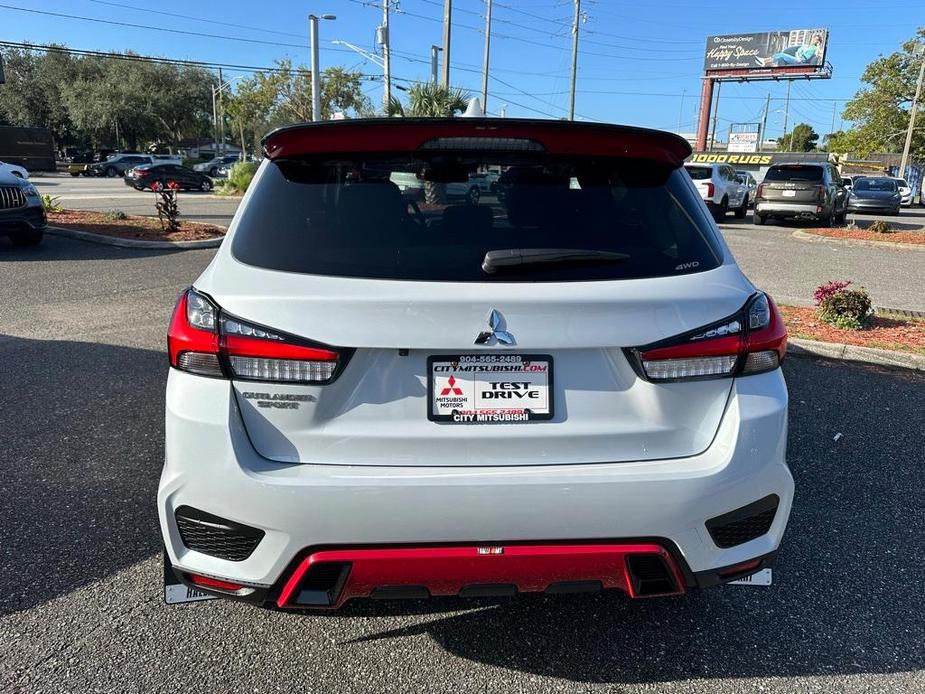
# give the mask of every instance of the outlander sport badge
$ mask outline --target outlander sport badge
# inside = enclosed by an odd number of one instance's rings
[[[503,326],[504,320],[501,314],[495,309],[491,309],[487,319],[490,330],[482,331],[475,340],[474,344],[481,345],[492,344],[491,340],[494,339],[497,343],[505,345],[515,345],[515,340],[511,333],[501,329]]]

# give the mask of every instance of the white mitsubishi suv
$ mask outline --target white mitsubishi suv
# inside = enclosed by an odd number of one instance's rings
[[[166,457],[157,500],[169,574],[188,589],[280,608],[335,609],[352,599],[618,590],[633,598],[673,595],[746,577],[772,565],[790,513],[793,485],[786,459],[788,394],[780,368],[787,339],[781,316],[770,297],[755,288],[737,266],[682,164],[691,151],[686,141],[668,133],[628,127],[553,121],[407,118],[322,122],[279,129],[264,138],[266,156],[214,260],[178,301],[168,333],[170,367],[166,397]],[[484,170],[502,171],[494,191],[473,198],[446,196],[447,189]],[[425,194],[404,197],[390,176],[411,171],[424,181]]]

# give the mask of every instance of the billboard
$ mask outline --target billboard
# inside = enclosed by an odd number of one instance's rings
[[[729,152],[748,153],[757,151],[760,128],[760,123],[732,123],[730,126],[727,151]]]
[[[707,75],[725,71],[754,72],[764,75],[797,72],[804,73],[824,65],[828,33],[828,29],[811,28],[775,32],[730,34],[708,37],[705,55],[704,68]]]

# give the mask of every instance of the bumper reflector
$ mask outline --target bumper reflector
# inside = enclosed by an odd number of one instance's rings
[[[319,607],[338,607],[351,598],[428,596],[526,592],[561,592],[561,586],[580,585],[622,590],[632,598],[685,593],[686,585],[680,570],[666,549],[656,544],[580,544],[576,545],[505,545],[500,553],[480,554],[478,546],[424,547],[331,550],[316,552],[303,559],[285,583],[277,602],[280,608]]]
[[[237,592],[245,587],[240,584],[221,580],[195,574],[190,574],[189,578],[192,583],[198,586],[211,589],[228,592]]]

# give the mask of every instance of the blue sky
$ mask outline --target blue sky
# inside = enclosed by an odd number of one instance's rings
[[[827,58],[835,66],[832,80],[797,81],[792,85],[790,123],[807,122],[824,135],[839,124],[843,103],[854,95],[867,62],[898,49],[925,21],[925,4],[909,0],[842,0],[836,3],[802,2],[730,2],[726,0],[653,0],[646,2],[583,0],[576,113],[583,119],[632,124],[671,130],[694,131],[697,113],[703,53],[706,35],[818,27],[831,30]],[[173,0],[0,0],[0,40],[61,43],[77,49],[130,50],[145,55],[261,66],[285,57],[308,64],[307,13],[335,13],[338,19],[321,23],[322,67],[339,64],[374,76],[382,73],[377,66],[331,41],[339,39],[372,51],[376,26],[381,20],[381,0],[335,0],[296,2],[289,0],[227,0],[205,3]],[[561,117],[567,113],[573,0],[494,0],[489,111],[497,113],[503,103],[508,116]],[[391,0],[399,8],[392,15],[393,76],[404,81],[429,78],[431,46],[442,42],[442,0]],[[476,94],[481,91],[483,0],[454,0],[451,82]],[[758,120],[767,94],[772,97],[768,136],[780,135],[786,84],[758,82],[723,86],[717,133],[727,131],[729,122]],[[382,84],[371,79],[365,89],[375,103],[381,102]],[[80,18],[156,26],[170,31],[104,24]],[[55,16],[19,11],[12,7],[68,15]],[[227,77],[243,73],[228,70]]]

